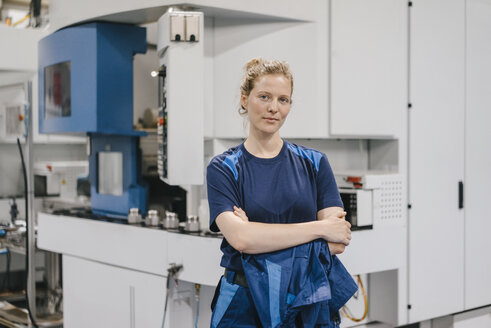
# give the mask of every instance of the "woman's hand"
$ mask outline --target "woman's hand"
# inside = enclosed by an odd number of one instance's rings
[[[249,221],[247,216],[245,212],[240,208],[236,206],[233,207],[234,211],[234,214],[242,220],[242,221],[247,222]]]
[[[338,243],[334,243],[328,242],[328,245],[331,255],[335,255],[342,254],[344,251],[346,246],[344,244]]]
[[[342,243],[345,247],[349,245],[351,238],[351,224],[344,219],[345,212],[340,212],[322,219],[317,222],[321,225],[321,233],[326,241],[333,243]]]
[[[331,207],[320,210],[318,213],[318,220],[336,219],[344,221],[348,224],[348,230],[350,227],[350,223],[345,221],[346,212],[340,207]],[[333,242],[332,240],[328,240],[328,244],[330,251],[332,255],[337,255],[343,253],[347,244]],[[349,236],[344,236],[348,243],[351,238],[351,231],[349,231]]]

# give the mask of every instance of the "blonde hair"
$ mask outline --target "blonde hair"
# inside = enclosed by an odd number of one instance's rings
[[[291,72],[289,64],[287,62],[278,60],[269,60],[261,58],[254,58],[249,60],[244,67],[245,73],[240,87],[241,95],[249,96],[252,90],[257,79],[265,75],[274,74],[280,74],[284,76],[290,80],[292,93],[293,93],[293,76]],[[239,114],[244,115],[248,111],[241,105],[239,108]]]

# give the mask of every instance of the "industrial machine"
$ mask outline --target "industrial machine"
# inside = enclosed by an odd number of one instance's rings
[[[92,211],[96,214],[121,218],[126,218],[130,208],[139,208],[142,213],[146,213],[148,188],[141,178],[141,153],[138,146],[140,136],[146,133],[133,130],[133,55],[146,52],[146,30],[140,27],[122,24],[102,23],[90,23],[60,30],[39,41],[39,132],[44,133],[64,133],[83,132],[88,134],[90,138],[89,173],[91,185],[91,199]]]
[[[375,172],[367,171],[365,172],[336,172],[335,177],[344,206],[347,213],[346,218],[352,225],[352,230],[372,229],[377,223],[384,222],[402,222],[404,205],[403,188],[403,182],[401,174],[393,174],[385,172]]]
[[[39,129],[41,133],[87,133],[90,138],[89,157],[89,176],[91,187],[91,209],[94,214],[107,217],[126,219],[131,208],[137,208],[142,216],[146,215],[150,203],[149,188],[155,189],[155,183],[147,183],[142,177],[142,153],[139,146],[139,139],[147,133],[133,130],[133,55],[146,52],[146,29],[132,25],[97,22],[66,28],[56,32],[41,40],[39,44]],[[157,74],[159,78],[158,167],[159,177],[169,185],[180,185],[203,184],[203,132],[203,14],[196,12],[168,11],[159,21],[158,55],[161,66]]]

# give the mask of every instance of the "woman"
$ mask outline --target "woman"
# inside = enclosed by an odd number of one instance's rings
[[[225,237],[221,246],[223,253],[221,264],[226,270],[221,283],[231,287],[227,290],[219,287],[218,304],[213,313],[212,326],[261,327],[261,322],[245,277],[241,254],[260,254],[283,250],[319,239],[327,240],[331,254],[342,253],[351,240],[350,224],[344,218],[345,214],[331,168],[325,155],[315,150],[289,143],[280,137],[280,129],[288,116],[292,102],[293,78],[287,63],[274,60],[252,59],[245,65],[245,75],[241,86],[240,113],[247,115],[250,124],[249,135],[245,142],[216,157],[210,162],[207,171],[208,196],[210,208],[210,227],[212,231],[221,231]]]

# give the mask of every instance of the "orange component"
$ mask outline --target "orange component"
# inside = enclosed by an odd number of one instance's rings
[[[52,170],[52,166],[48,164],[47,163],[46,168],[49,169],[47,170],[51,172]]]
[[[346,181],[348,182],[360,184],[361,182],[361,177],[353,176],[348,176]]]
[[[163,118],[159,118],[159,126],[162,126],[164,123],[164,119]]]
[[[19,113],[18,119],[19,117],[19,121],[23,121],[24,119],[24,115],[20,114]]]

